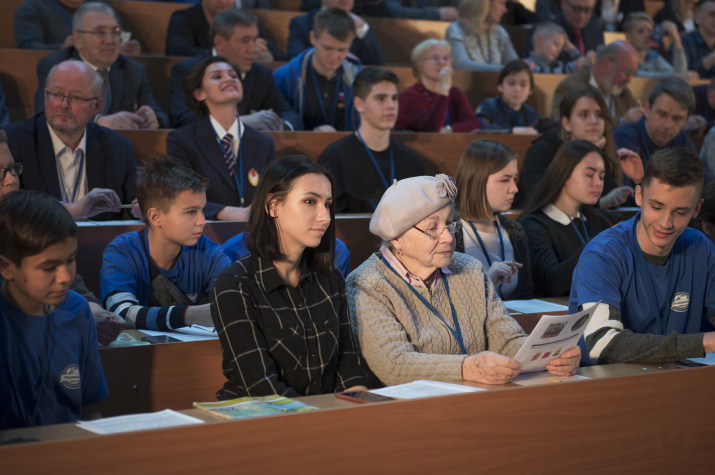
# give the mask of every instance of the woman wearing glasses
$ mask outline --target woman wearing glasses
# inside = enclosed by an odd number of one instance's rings
[[[416,84],[400,92],[398,119],[395,126],[395,130],[410,130],[418,132],[470,132],[481,127],[467,96],[459,89],[452,86],[453,71],[451,67],[450,46],[446,41],[428,39],[417,45],[411,53],[413,73],[417,80]]]
[[[480,263],[470,256],[454,252],[454,234],[462,223],[455,218],[454,202],[458,191],[452,179],[443,174],[432,177],[413,177],[396,182],[385,193],[370,221],[370,231],[384,241],[380,250],[349,275],[347,285],[352,323],[362,354],[375,376],[384,384],[393,385],[421,379],[443,380],[465,380],[488,384],[504,384],[519,373],[520,365],[512,359],[527,337],[517,322],[509,316]],[[576,373],[581,351],[575,346],[551,361],[547,369],[555,375],[567,376]]]

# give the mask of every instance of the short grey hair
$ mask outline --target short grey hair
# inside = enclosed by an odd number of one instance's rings
[[[74,14],[72,20],[72,28],[73,32],[77,31],[82,29],[82,21],[85,14],[92,11],[103,13],[111,13],[114,17],[121,29],[121,21],[115,11],[107,4],[98,2],[87,2],[80,6]]]

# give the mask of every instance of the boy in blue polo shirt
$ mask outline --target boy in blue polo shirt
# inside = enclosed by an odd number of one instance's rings
[[[139,170],[137,185],[137,197],[146,226],[144,230],[123,234],[114,239],[104,251],[100,279],[101,300],[107,309],[123,317],[132,328],[167,331],[195,324],[213,327],[209,304],[198,305],[202,297],[208,294],[215,278],[230,262],[219,246],[201,233],[206,223],[203,212],[206,205],[206,193],[207,179],[165,157],[155,157]]]
[[[69,288],[76,274],[77,227],[67,210],[53,197],[32,191],[12,191],[0,200],[0,275],[0,384],[1,429],[73,422],[80,419],[82,407],[104,400],[108,392],[100,360],[94,320],[87,301]]]
[[[621,362],[658,363],[699,356],[715,350],[715,329],[709,318],[715,317],[715,246],[700,232],[688,227],[689,220],[697,215],[702,204],[703,164],[694,151],[683,148],[661,149],[654,153],[648,163],[641,184],[636,187],[635,198],[642,211],[631,219],[601,233],[585,247],[574,272],[570,296],[570,311],[588,307],[594,302],[602,301],[584,333],[587,353],[594,365]]]

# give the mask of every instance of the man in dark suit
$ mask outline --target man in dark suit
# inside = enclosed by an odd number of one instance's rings
[[[37,68],[38,88],[35,97],[35,111],[39,113],[43,111],[45,83],[48,71],[57,64],[68,59],[74,59],[83,61],[98,72],[103,82],[101,96],[103,100],[102,108],[95,120],[98,124],[113,129],[151,129],[169,127],[168,117],[162,111],[151,90],[146,71],[143,65],[119,53],[121,41],[121,29],[118,18],[113,10],[106,4],[91,2],[83,5],[77,10],[73,27],[73,37],[74,45],[57,51],[39,61]]]
[[[115,132],[93,123],[92,119],[101,107],[101,80],[91,67],[80,61],[66,61],[56,66],[49,72],[45,97],[45,111],[8,127],[8,145],[15,160],[23,163],[24,171],[20,177],[22,188],[45,192],[64,202],[75,202],[98,188],[112,189],[116,196],[116,202],[129,203],[136,197],[136,174],[137,168],[130,141]],[[121,215],[108,213],[99,219],[120,219]]]
[[[258,53],[258,30],[256,17],[246,11],[235,9],[228,9],[216,15],[210,29],[215,54],[224,57],[237,66],[240,72],[243,89],[245,93],[238,110],[244,123],[262,131],[298,130],[302,129],[302,120],[286,101],[276,87],[271,69],[263,65],[254,62]],[[170,115],[173,126],[179,128],[198,120],[186,104],[185,94],[182,84],[183,77],[207,55],[200,55],[194,58],[177,63],[172,67],[170,87]]]
[[[354,0],[322,0],[323,9],[339,8],[349,13],[355,22],[356,36],[351,45],[350,52],[358,58],[364,65],[385,65],[385,56],[375,35],[366,21],[351,12],[354,5]],[[313,26],[314,17],[321,9],[315,9],[306,14],[293,18],[290,23],[290,31],[288,40],[287,51],[288,58],[291,59],[312,46],[310,39],[310,32]]]

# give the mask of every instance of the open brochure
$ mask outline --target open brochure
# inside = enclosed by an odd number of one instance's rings
[[[207,412],[224,419],[231,419],[270,415],[315,410],[319,408],[289,398],[277,395],[272,395],[263,397],[247,397],[228,400],[219,402],[195,403],[193,404],[195,408]]]
[[[412,382],[369,391],[383,396],[399,399],[413,399],[438,396],[460,394],[483,391],[484,389],[462,385],[426,380],[419,380]]]
[[[557,357],[564,351],[576,346],[600,302],[598,302],[589,308],[575,314],[559,316],[543,315],[523,345],[514,358],[521,364],[521,373],[528,373],[544,370],[549,361]]]

